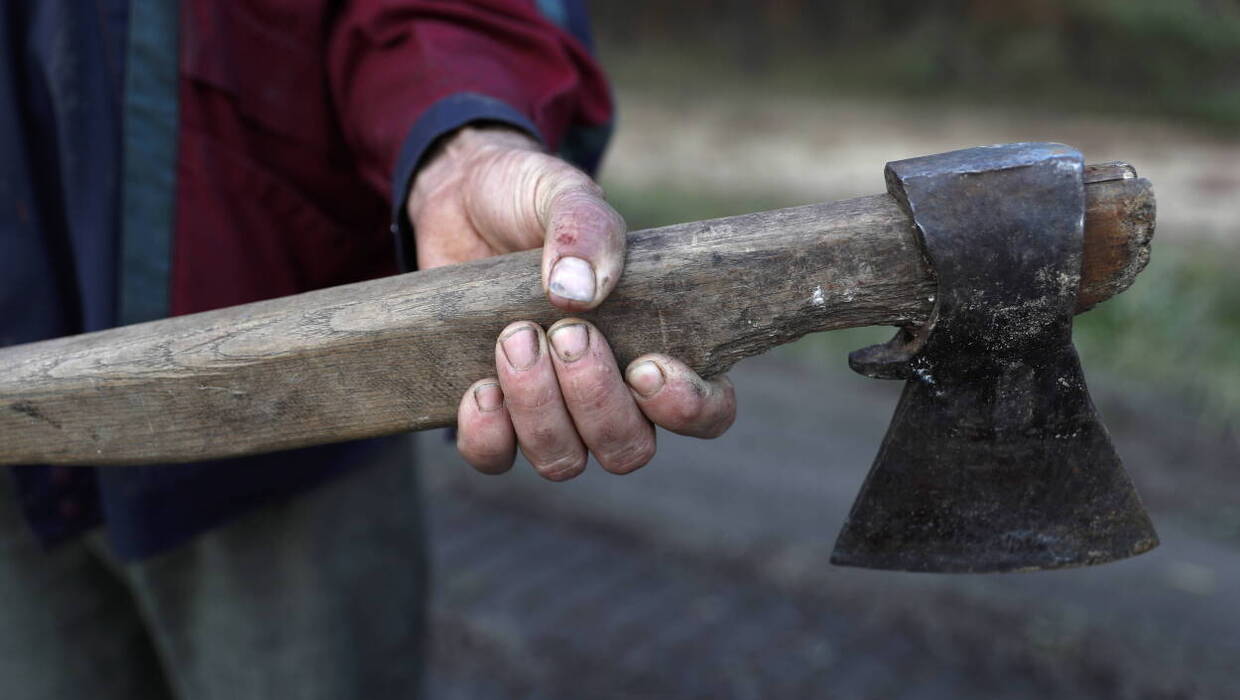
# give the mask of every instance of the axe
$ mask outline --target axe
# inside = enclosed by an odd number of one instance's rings
[[[835,563],[921,571],[1013,571],[1099,563],[1147,551],[1158,543],[1153,528],[1090,402],[1070,338],[1072,316],[1126,289],[1147,262],[1154,219],[1152,187],[1123,162],[1084,166],[1079,152],[1058,144],[1015,144],[971,149],[887,164],[888,194],[630,232],[624,276],[602,307],[585,315],[607,336],[621,365],[643,352],[667,352],[709,378],[737,361],[815,331],[885,324],[900,328],[893,342],[853,353],[849,364],[864,374],[907,381],[893,423],[836,546]],[[514,318],[549,324],[564,315],[545,301],[536,250],[223,309],[0,349],[0,464],[140,464],[227,457],[451,425],[460,396],[472,382],[493,372],[493,338]]]

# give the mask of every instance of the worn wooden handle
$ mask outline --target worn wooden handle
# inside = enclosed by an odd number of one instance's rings
[[[537,250],[409,274],[214,311],[0,350],[0,463],[116,464],[186,461],[231,456],[450,425],[462,393],[474,380],[494,374],[494,338],[508,322],[524,318],[548,324],[564,315],[548,303],[540,284]],[[623,280],[591,319],[608,337],[621,364],[645,352],[668,352],[708,377],[725,371],[735,362],[811,332],[857,326],[914,324],[926,318],[936,286],[919,250],[908,218],[886,194],[632,232]],[[1087,170],[1086,252],[1079,298],[1080,311],[1123,290],[1145,264],[1154,224],[1151,186],[1123,165],[1104,165]]]

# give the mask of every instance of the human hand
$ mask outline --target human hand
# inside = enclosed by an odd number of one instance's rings
[[[570,312],[596,307],[614,287],[621,273],[624,257],[626,227],[622,218],[603,198],[601,189],[590,177],[563,160],[543,153],[539,144],[524,133],[504,127],[465,127],[450,137],[417,174],[408,202],[408,214],[414,226],[418,268],[425,269],[544,246],[542,269],[543,286],[553,304]]]
[[[579,319],[567,318],[545,331],[535,323],[519,320],[501,331],[495,350],[497,376],[477,381],[463,396],[458,412],[458,449],[467,462],[485,473],[503,473],[512,465],[518,445],[540,474],[557,482],[580,474],[591,451],[606,471],[626,474],[648,463],[655,451],[654,425],[694,437],[716,437],[728,428],[735,417],[735,394],[726,376],[707,382],[678,360],[656,354],[639,357],[621,374],[608,343],[596,327]],[[624,263],[625,223],[605,201],[597,184],[566,162],[541,152],[537,143],[521,133],[504,128],[465,128],[453,135],[419,172],[409,197],[408,212],[414,227],[419,267],[425,269],[544,245],[542,280],[552,304],[569,311],[592,309],[614,288]]]

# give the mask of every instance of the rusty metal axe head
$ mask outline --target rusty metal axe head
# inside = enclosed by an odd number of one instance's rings
[[[1060,144],[1030,143],[968,149],[887,164],[888,191],[908,210],[939,285],[932,319],[919,328],[902,330],[891,342],[852,353],[850,366],[869,377],[906,379],[906,385],[885,440],[839,537],[832,559],[835,564],[926,572],[995,572],[1046,569],[1101,563],[1145,552],[1158,544],[1154,530],[1091,402],[1070,335],[1080,271],[1085,202],[1081,154]]]

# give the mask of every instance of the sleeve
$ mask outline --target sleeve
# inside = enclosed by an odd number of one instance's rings
[[[553,151],[574,146],[572,132],[604,130],[613,117],[610,91],[603,72],[580,41],[541,14],[534,0],[353,0],[345,4],[331,26],[328,49],[328,78],[342,128],[368,183],[388,195],[393,208],[393,228],[405,267],[411,270],[412,242],[404,205],[412,177],[425,153],[440,136],[474,121],[502,122],[527,131]]]

